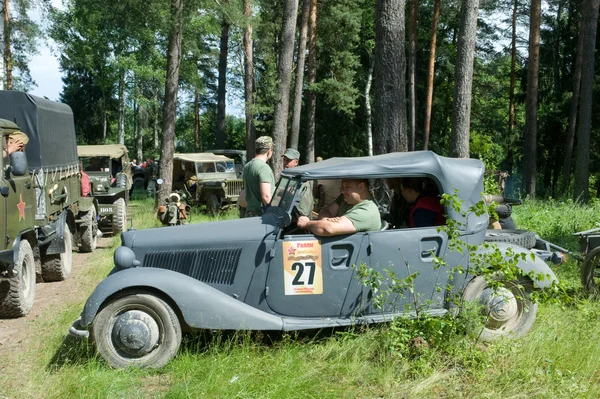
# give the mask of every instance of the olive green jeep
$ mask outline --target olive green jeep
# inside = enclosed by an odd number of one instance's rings
[[[186,154],[174,154],[173,161],[173,190],[179,190],[185,192],[189,205],[205,205],[211,214],[216,214],[222,209],[235,204],[243,187],[243,181],[237,177],[233,159],[220,155],[209,153],[190,153]]]
[[[78,242],[80,251],[93,251],[97,240],[96,207],[93,198],[82,198],[73,117],[69,106],[15,91],[0,91],[0,119],[0,135],[3,154],[0,160],[0,234],[3,238],[0,243],[0,317],[18,317],[26,315],[33,306],[36,280],[56,281],[65,280],[72,270],[72,248]],[[12,144],[19,135],[24,145],[16,149]]]
[[[99,202],[99,227],[114,235],[126,230],[127,206],[130,190],[132,186],[132,172],[127,149],[124,145],[116,144],[107,144],[105,145],[81,145],[77,147],[78,156],[84,171],[88,174],[91,184],[91,195]]]

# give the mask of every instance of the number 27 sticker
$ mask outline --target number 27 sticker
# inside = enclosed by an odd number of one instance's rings
[[[284,273],[285,295],[311,295],[322,294],[323,290],[322,267],[321,246],[319,240],[312,240],[310,241],[289,241],[283,243]]]

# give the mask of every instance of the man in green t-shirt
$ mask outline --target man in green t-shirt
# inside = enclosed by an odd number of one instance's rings
[[[342,179],[342,195],[339,199],[339,203],[335,202],[322,210],[319,216],[320,220],[310,220],[306,217],[302,216],[298,219],[298,227],[309,231],[317,235],[328,236],[346,234],[365,231],[377,231],[381,229],[381,219],[378,207],[370,198],[369,185],[368,180],[364,179]]]
[[[255,142],[255,157],[245,165],[243,172],[243,177],[245,198],[247,205],[245,213],[245,217],[261,216],[263,212],[263,206],[269,205],[275,187],[274,174],[267,162],[273,156],[273,139],[269,136],[261,136]]]
[[[301,216],[306,216],[310,218],[312,214],[312,210],[314,205],[314,201],[311,188],[309,182],[303,182],[302,187],[306,187],[298,205],[298,211]],[[297,167],[299,163],[300,154],[298,150],[292,148],[288,148],[283,155],[283,168],[285,169]]]

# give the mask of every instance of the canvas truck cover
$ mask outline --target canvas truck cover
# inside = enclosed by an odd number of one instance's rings
[[[77,164],[78,160],[76,141],[73,116],[71,108],[67,105],[17,91],[0,91],[0,117],[16,123],[19,127],[30,139],[26,149],[28,165],[31,170],[36,170],[40,168],[50,169],[70,167]]]
[[[127,148],[123,145],[119,144],[107,144],[103,145],[81,145],[77,147],[78,155],[80,157],[94,157],[107,156],[113,159],[118,159],[127,154],[128,152]]]

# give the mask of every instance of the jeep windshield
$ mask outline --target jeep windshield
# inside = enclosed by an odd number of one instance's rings
[[[213,173],[217,172],[221,173],[228,172],[234,172],[234,165],[233,161],[219,161],[217,162],[196,162],[196,167],[197,173]]]
[[[271,206],[280,208],[285,211],[289,211],[290,205],[292,202],[298,186],[298,180],[285,177],[281,177],[276,187],[273,197],[271,201]]]

